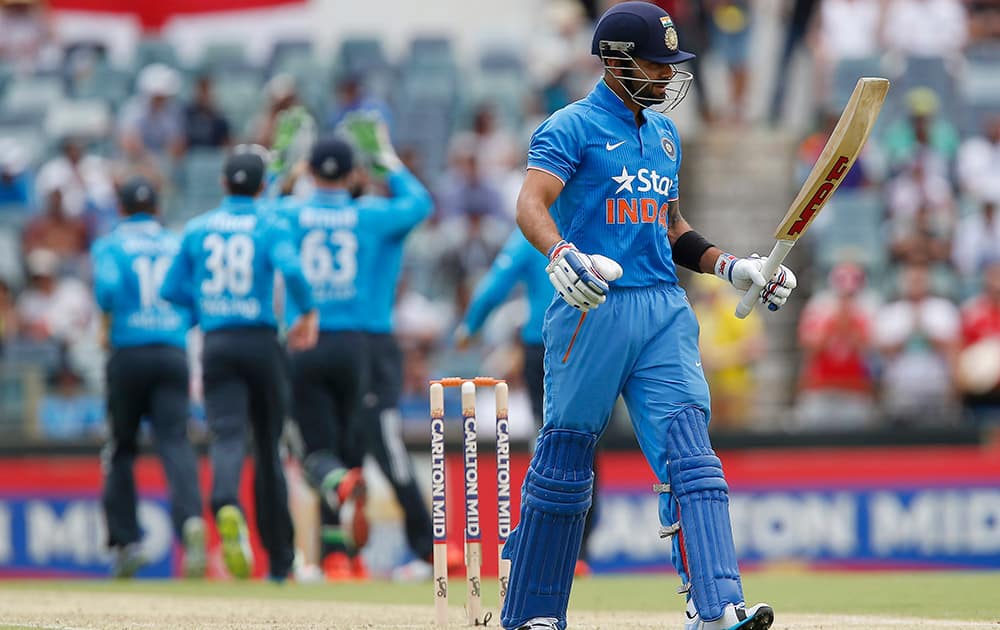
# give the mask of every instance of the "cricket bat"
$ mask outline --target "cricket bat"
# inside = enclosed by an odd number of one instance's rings
[[[889,81],[884,78],[859,78],[851,96],[836,126],[817,161],[780,224],[775,233],[776,243],[768,256],[763,271],[763,276],[769,281],[795,244],[831,197],[857,158],[872,129],[882,107],[889,88]],[[759,301],[762,287],[754,285],[747,290],[736,309],[736,318],[745,318]]]

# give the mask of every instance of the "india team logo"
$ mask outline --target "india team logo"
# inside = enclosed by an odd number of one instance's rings
[[[674,160],[676,156],[676,148],[672,140],[664,136],[661,140],[661,145],[667,156],[672,160]]]
[[[672,52],[676,51],[678,47],[678,37],[671,18],[669,15],[660,18],[661,24],[665,28],[664,38],[664,42],[667,48]]]

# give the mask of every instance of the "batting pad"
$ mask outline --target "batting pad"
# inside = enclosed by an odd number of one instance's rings
[[[535,617],[549,617],[557,619],[560,630],[565,628],[569,595],[583,534],[585,518],[591,504],[594,451],[597,439],[596,435],[565,429],[552,429],[541,433],[524,483],[519,524],[511,533],[504,550],[504,557],[511,560],[510,582],[501,618],[503,628],[516,628]]]
[[[667,448],[671,492],[677,505],[681,527],[679,540],[685,557],[691,597],[701,618],[708,621],[721,617],[726,604],[739,604],[743,599],[729,514],[728,487],[724,479],[721,463],[710,445],[707,428],[707,420],[703,412],[693,407],[685,407],[674,418],[669,427]]]

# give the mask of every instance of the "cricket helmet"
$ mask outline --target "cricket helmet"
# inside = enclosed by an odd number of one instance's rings
[[[666,11],[656,5],[641,1],[630,1],[615,5],[602,15],[596,26],[592,42],[592,54],[601,57],[605,69],[623,86],[638,106],[664,112],[674,108],[686,95],[693,77],[689,72],[675,70],[674,76],[667,80],[652,79],[636,64],[635,58],[657,63],[674,65],[693,59],[696,55],[679,49],[677,32],[672,19]],[[663,100],[649,96],[647,86],[664,85],[666,89]],[[629,62],[621,65],[610,65],[611,60]]]

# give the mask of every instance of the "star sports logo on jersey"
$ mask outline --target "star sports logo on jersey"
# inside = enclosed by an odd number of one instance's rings
[[[668,197],[673,184],[669,177],[662,176],[655,170],[640,168],[634,174],[630,173],[627,166],[623,166],[620,174],[611,176],[615,186],[614,194],[616,197],[606,199],[606,224],[660,223],[665,229],[667,227],[668,203],[660,200]],[[655,198],[647,196],[635,197],[617,197],[624,193],[630,193],[634,195],[641,193],[655,193],[661,197]]]

